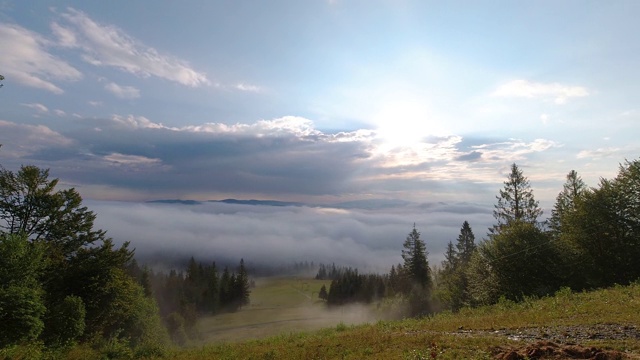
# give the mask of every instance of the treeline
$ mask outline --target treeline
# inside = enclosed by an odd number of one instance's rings
[[[173,341],[178,344],[183,345],[190,339],[199,337],[195,327],[198,318],[205,315],[212,315],[222,312],[232,312],[249,303],[251,281],[242,258],[236,272],[231,272],[227,266],[219,274],[215,261],[209,265],[198,262],[192,257],[187,264],[185,272],[172,270],[167,273],[154,271],[147,267],[140,268],[134,260],[129,267],[129,271],[139,282],[147,294],[155,299],[159,307],[160,314],[166,325]]]
[[[160,353],[168,339],[167,332],[161,321],[156,303],[126,270],[134,254],[126,243],[118,249],[103,231],[94,229],[95,214],[83,207],[80,195],[73,189],[55,191],[58,180],[48,180],[49,173],[34,166],[22,166],[17,173],[0,168],[0,347],[24,343],[40,343],[55,347],[84,343],[116,355],[123,353],[131,355],[133,350],[140,356]]]
[[[340,266],[336,266],[334,262],[331,266],[321,263],[318,266],[317,273],[315,276],[315,280],[336,280],[340,278],[347,272],[351,272],[355,270],[350,267]]]
[[[0,348],[26,343],[37,344],[55,348],[83,344],[99,352],[86,355],[87,358],[101,357],[100,353],[115,357],[147,356],[162,353],[171,340],[180,344],[196,336],[195,325],[197,316],[235,310],[248,303],[250,283],[243,259],[235,271],[225,267],[220,275],[214,263],[207,265],[190,260],[184,272],[155,273],[147,268],[140,268],[133,258],[135,252],[128,248],[128,242],[117,248],[103,230],[94,229],[95,214],[82,205],[82,199],[75,189],[56,190],[58,179],[50,180],[48,171],[32,166],[22,166],[17,173],[0,167]]]
[[[558,194],[550,218],[546,221],[541,220],[542,211],[535,199],[528,180],[515,164],[497,199],[494,212],[496,223],[490,230],[486,240],[480,243],[470,256],[452,247],[438,275],[438,292],[444,305],[455,310],[463,306],[474,306],[494,303],[501,298],[517,301],[530,296],[538,297],[551,294],[564,287],[579,291],[611,286],[615,284],[625,285],[640,279],[640,268],[637,263],[640,256],[640,160],[625,162],[614,179],[602,179],[597,187],[588,187],[575,170],[569,172],[562,190]]]
[[[357,302],[368,303],[388,297],[396,296],[404,298],[407,302],[407,315],[421,315],[431,311],[431,302],[423,299],[429,298],[432,284],[425,243],[420,238],[420,234],[414,226],[413,230],[409,233],[403,245],[405,249],[401,252],[405,263],[392,266],[390,273],[382,275],[376,274],[359,274],[358,270],[347,267],[337,267],[333,263],[331,268],[321,263],[315,279],[332,279],[328,293],[323,285],[318,296],[326,300],[328,305],[333,306]]]
[[[535,198],[529,181],[517,165],[513,163],[503,188],[499,192],[493,214],[496,221],[483,240],[477,243],[469,222],[463,222],[458,238],[448,243],[444,261],[437,267],[429,268],[426,246],[415,226],[404,241],[402,255],[404,262],[392,267],[388,274],[370,276],[378,285],[363,286],[365,277],[355,270],[341,271],[321,265],[318,278],[333,279],[327,297],[334,305],[357,301],[367,302],[383,294],[387,297],[400,297],[408,306],[408,315],[419,315],[445,309],[456,311],[463,307],[485,305],[495,303],[501,298],[516,301],[529,297],[543,297],[564,288],[580,291],[620,284],[624,285],[640,279],[640,172],[640,160],[625,162],[614,179],[601,179],[597,187],[588,187],[574,170],[570,171],[548,219],[542,219],[543,212]]]

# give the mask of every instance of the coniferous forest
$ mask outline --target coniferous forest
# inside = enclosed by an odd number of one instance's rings
[[[49,171],[33,166],[22,166],[17,172],[0,168],[0,332],[0,348],[33,342],[52,349],[80,345],[137,356],[161,355],[169,342],[181,345],[198,336],[195,325],[199,316],[236,311],[250,302],[250,275],[242,259],[235,268],[219,268],[211,258],[202,263],[192,258],[180,269],[161,272],[137,263],[127,242],[117,248],[104,230],[94,228],[95,214],[82,204],[81,195],[74,189],[58,190],[58,179],[49,179]],[[428,242],[414,225],[403,242],[402,262],[383,274],[363,274],[353,268],[320,264],[315,278],[332,280],[329,288],[323,287],[319,295],[331,307],[353,302],[368,303],[386,298],[399,299],[406,308],[405,316],[419,316],[441,311],[492,304],[504,299],[515,301],[552,294],[563,288],[580,291],[636,282],[640,274],[640,160],[621,163],[616,177],[588,187],[575,170],[569,172],[548,219],[544,217],[529,180],[515,163],[497,195],[493,213],[496,222],[478,242],[471,225],[465,220],[455,241],[449,241],[444,262],[431,267],[428,260]]]

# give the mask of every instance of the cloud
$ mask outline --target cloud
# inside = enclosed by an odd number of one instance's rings
[[[141,128],[154,128],[156,129],[165,128],[163,125],[155,123],[143,116],[137,116],[129,115],[127,116],[113,115],[111,119],[114,123],[125,127],[136,128],[134,129]]]
[[[525,155],[537,152],[545,151],[553,147],[559,147],[561,145],[554,141],[545,139],[536,139],[533,141],[528,143],[519,139],[511,139],[510,141],[478,145],[470,146],[476,151],[482,153],[482,158],[488,161],[499,162],[512,162],[522,160],[526,158]]]
[[[415,204],[401,208],[373,210],[347,210],[333,211],[329,208],[256,206],[213,203],[189,206],[185,205],[90,201],[85,204],[97,214],[96,225],[108,231],[108,235],[118,242],[130,241],[139,258],[152,258],[160,254],[163,258],[183,259],[194,256],[202,261],[226,261],[234,263],[241,257],[250,264],[271,265],[289,264],[295,261],[311,261],[358,267],[362,269],[388,271],[391,265],[401,262],[402,243],[415,222],[426,244],[431,265],[440,264],[448,241],[455,241],[464,220],[470,221],[478,242],[492,222],[491,207],[465,203],[441,203]]]
[[[100,24],[88,17],[85,13],[69,7],[65,13],[61,13],[62,19],[66,21],[65,25],[53,24],[52,28],[57,36],[60,46],[80,48],[83,52],[83,59],[89,63],[98,66],[112,66],[141,77],[154,76],[179,83],[183,85],[194,87],[210,84],[205,74],[195,70],[185,61],[169,55],[163,54],[126,34],[123,30],[111,25]]]
[[[57,116],[62,117],[66,116],[66,112],[60,109],[56,109],[52,111],[57,115]]]
[[[576,157],[579,159],[597,159],[611,157],[618,154],[622,152],[622,148],[609,147],[605,148],[600,148],[593,150],[583,150],[578,153]]]
[[[121,86],[112,82],[105,85],[105,89],[114,95],[120,98],[125,99],[134,99],[140,97],[140,90],[134,87],[130,86]]]
[[[553,98],[556,104],[564,104],[569,98],[580,97],[585,97],[590,94],[586,88],[579,86],[570,86],[557,83],[538,83],[520,79],[511,81],[498,87],[491,95],[495,97],[513,97],[536,98]]]
[[[17,25],[7,24],[0,24],[0,40],[2,44],[2,56],[0,56],[0,67],[8,81],[16,81],[26,86],[42,89],[57,94],[61,94],[65,91],[51,80],[72,81],[78,80],[83,77],[79,71],[64,61],[49,53],[46,48],[52,45],[49,41],[37,34]]]
[[[78,46],[76,36],[72,30],[66,28],[61,26],[57,22],[51,23],[51,28],[54,34],[58,40],[58,45],[63,47],[72,48]]]
[[[461,155],[456,158],[457,161],[474,161],[478,160],[482,158],[482,152],[478,151],[471,151],[471,152],[464,154]]]
[[[213,197],[272,198],[291,201],[311,200],[321,202],[339,198],[343,201],[368,198],[374,193],[386,198],[395,198],[404,200],[446,198],[453,188],[457,196],[478,199],[484,195],[477,191],[479,183],[501,183],[504,176],[495,169],[515,162],[531,161],[533,155],[561,145],[543,138],[532,141],[514,140],[471,143],[459,136],[427,137],[416,147],[389,147],[379,139],[375,131],[363,129],[347,132],[328,133],[316,129],[313,122],[306,118],[290,116],[246,124],[207,123],[196,126],[170,127],[141,116],[127,115],[114,115],[109,118],[68,119],[72,124],[62,135],[73,141],[74,146],[45,148],[30,153],[29,158],[48,165],[53,161],[65,180],[84,190],[88,197],[103,198],[108,194],[118,199],[147,199],[171,197],[200,199]]]
[[[246,84],[242,83],[237,83],[239,84],[236,84],[235,88],[242,91],[251,92],[260,92],[261,90],[261,88],[255,85]]]
[[[72,145],[73,141],[48,127],[43,125],[26,125],[0,120],[0,144],[3,144],[1,154],[8,157],[9,159],[13,158],[17,160],[21,158],[28,157],[36,152],[44,150],[47,151],[58,148],[63,148]]]
[[[45,105],[38,103],[22,103],[21,105],[34,109],[40,113],[46,113],[49,111],[48,109]]]
[[[105,155],[103,159],[114,164],[121,165],[153,165],[161,163],[160,159],[155,159],[142,156],[130,155],[121,154],[117,153],[113,153],[106,156]]]

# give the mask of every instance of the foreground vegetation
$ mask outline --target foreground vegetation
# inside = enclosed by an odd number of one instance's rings
[[[169,357],[175,359],[331,359],[335,358],[352,359],[372,358],[387,359],[480,359],[491,358],[495,347],[508,345],[519,346],[524,341],[508,339],[504,330],[541,329],[553,336],[553,328],[563,329],[567,326],[581,326],[587,329],[600,324],[617,324],[623,326],[634,326],[640,323],[640,282],[626,287],[619,286],[594,292],[574,293],[565,287],[554,296],[535,300],[529,298],[519,304],[505,299],[494,305],[472,309],[466,307],[456,314],[448,312],[422,319],[409,319],[401,321],[380,322],[352,327],[341,324],[335,327],[315,332],[292,334],[234,344],[225,344],[188,349],[172,352]],[[594,339],[580,341],[581,345],[599,347],[618,350],[630,356],[640,357],[640,338]],[[568,336],[565,342],[576,342],[574,338]],[[559,336],[564,336],[565,331],[561,330]]]
[[[575,293],[566,288],[561,290],[553,296],[536,299],[528,298],[518,303],[502,299],[498,304],[476,308],[463,308],[457,313],[446,312],[422,319],[408,319],[400,321],[381,321],[366,325],[349,326],[342,323],[319,331],[290,333],[264,339],[239,342],[226,342],[214,345],[169,349],[164,354],[148,355],[145,359],[339,359],[491,359],[499,347],[519,347],[531,340],[508,336],[525,332],[536,334],[540,338],[548,337],[555,342],[579,343],[584,346],[618,350],[629,358],[640,358],[640,340],[636,326],[640,323],[640,282],[627,286],[618,286],[598,291]],[[0,351],[0,358],[29,359],[73,359],[102,358],[106,355],[87,347],[77,346],[66,350],[46,351],[36,345],[8,347]],[[604,325],[635,329],[632,336],[610,336],[605,332],[598,336],[599,327]],[[113,358],[128,358],[131,354],[114,347],[109,355]],[[582,329],[591,335],[585,338],[578,338],[566,328]]]

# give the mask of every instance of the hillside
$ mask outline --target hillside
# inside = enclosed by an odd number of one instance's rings
[[[490,359],[497,358],[512,359],[537,358],[557,359],[566,358],[591,358],[595,359],[640,358],[640,283],[626,287],[619,286],[593,292],[575,293],[565,290],[559,292],[554,296],[536,300],[529,299],[521,303],[503,301],[493,306],[474,309],[464,309],[457,314],[443,313],[430,318],[417,320],[412,319],[355,326],[340,325],[315,332],[284,335],[264,339],[177,350],[169,356],[173,359],[361,359]]]

